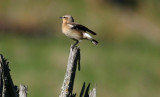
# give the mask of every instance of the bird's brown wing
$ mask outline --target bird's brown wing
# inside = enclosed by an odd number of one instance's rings
[[[83,25],[72,22],[73,23],[69,23],[67,24],[71,25],[72,29],[74,29],[86,32],[86,31],[94,35],[96,35],[96,33],[84,26]]]

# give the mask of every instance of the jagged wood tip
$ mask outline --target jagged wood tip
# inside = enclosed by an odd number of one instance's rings
[[[20,85],[19,88],[19,97],[27,97],[27,93],[28,87],[24,85]]]

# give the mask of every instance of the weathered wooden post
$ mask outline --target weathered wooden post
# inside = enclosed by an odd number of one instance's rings
[[[67,68],[63,84],[62,83],[61,93],[59,97],[71,97],[75,94],[72,94],[73,87],[74,83],[75,73],[76,75],[77,62],[81,62],[79,61],[80,59],[80,51],[79,47],[75,46],[77,47],[72,47],[71,45],[70,52],[68,60]]]
[[[74,84],[74,81],[76,73],[77,66],[78,64],[78,68],[80,71],[80,48],[76,46],[73,47],[71,44],[70,51],[68,61],[67,68],[64,79],[61,89],[61,92],[59,97],[77,97],[75,96],[77,95],[72,93]],[[89,84],[84,95],[84,97],[96,97],[96,89],[94,88],[90,93],[89,95],[88,93],[90,84]],[[82,87],[81,94],[80,92],[80,97],[82,97],[85,89],[85,82]]]
[[[23,85],[20,85],[19,88],[19,97],[27,97],[27,88],[28,90],[27,86]]]
[[[17,86],[14,86],[10,73],[10,70],[8,65],[9,63],[0,53],[0,97],[27,97],[27,92],[23,92],[24,95],[23,96],[19,95],[18,96],[18,91],[21,92],[19,94],[23,91],[22,90],[21,87],[22,87],[21,85],[19,90],[18,90],[19,89],[15,87]],[[25,91],[27,91],[26,89]]]
[[[1,97],[18,97],[17,93],[16,92],[15,87],[12,80],[9,72],[10,70],[8,66],[9,62],[7,62],[7,60],[2,57],[4,56],[0,55],[0,69],[1,83],[0,85],[1,89],[0,88],[1,92],[1,94],[0,92]]]

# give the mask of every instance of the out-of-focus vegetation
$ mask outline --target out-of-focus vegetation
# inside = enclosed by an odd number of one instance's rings
[[[96,82],[97,90],[97,97],[159,97],[160,93],[160,73],[159,69],[160,59],[160,20],[159,16],[160,11],[159,7],[160,5],[160,1],[156,0],[83,0],[76,1],[74,0],[34,0],[3,0],[0,4],[0,52],[8,59],[9,59],[12,77],[15,84],[23,84],[28,85],[29,89],[28,97],[55,97],[59,95],[65,72],[69,51],[70,44],[74,42],[66,38],[61,32],[61,21],[59,17],[65,14],[71,14],[74,18],[76,22],[83,24],[99,34],[94,38],[100,41],[99,46],[95,46],[89,42],[85,41],[79,44],[81,47],[81,64],[82,70],[77,73],[75,83],[74,92],[79,92],[84,80],[87,83],[91,82],[92,87]]]

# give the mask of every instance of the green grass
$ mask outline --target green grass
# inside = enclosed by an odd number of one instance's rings
[[[160,70],[159,72],[160,64],[160,46],[152,44],[146,41],[137,40],[139,41],[131,41],[124,43],[114,43],[100,42],[99,46],[95,46],[87,41],[80,43],[81,49],[81,72],[77,71],[77,73],[75,81],[74,92],[79,93],[79,92],[84,81],[88,84],[90,81],[92,88],[96,82],[97,90],[97,97],[159,97],[160,93]],[[29,89],[28,97],[56,97],[59,95],[65,72],[68,58],[70,44],[73,42],[63,37],[64,39],[55,37],[49,38],[33,38],[18,36],[0,36],[0,52],[9,60],[10,64],[11,74],[15,85],[23,84],[28,85]]]

